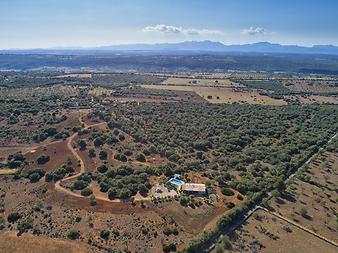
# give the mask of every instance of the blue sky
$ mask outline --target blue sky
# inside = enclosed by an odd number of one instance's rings
[[[267,41],[284,44],[297,44],[301,45],[328,44],[338,45],[338,1],[331,0],[170,0],[0,0],[0,48],[27,48],[50,47],[94,46],[133,43],[147,43],[176,42],[190,40],[211,40],[220,41],[226,44],[241,44],[262,41]]]

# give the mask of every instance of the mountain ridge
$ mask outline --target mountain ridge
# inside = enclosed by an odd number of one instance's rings
[[[128,44],[113,45],[94,47],[71,47],[67,48],[25,49],[16,49],[0,50],[0,53],[35,53],[33,52],[42,53],[61,53],[64,51],[98,52],[121,51],[131,52],[133,51],[154,52],[173,52],[177,51],[194,52],[198,52],[225,53],[229,52],[250,53],[276,53],[309,54],[323,54],[338,55],[338,46],[332,45],[316,45],[310,46],[288,45],[282,45],[277,43],[263,42],[244,44],[237,44],[227,45],[217,41],[203,40],[205,41],[186,41],[175,43],[166,43],[148,44],[144,43]]]

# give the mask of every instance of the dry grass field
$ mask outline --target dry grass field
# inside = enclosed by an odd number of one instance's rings
[[[0,175],[11,175],[16,173],[18,171],[15,169],[0,169]]]
[[[336,190],[337,188],[338,176],[337,172],[338,164],[338,158],[337,154],[326,152],[310,164],[305,172],[299,177],[303,180],[296,179],[292,184],[289,191],[292,193],[289,196],[280,198],[272,202],[272,207],[283,216],[298,223],[303,226],[325,237],[338,243],[337,234],[337,223],[336,219],[337,213],[337,206],[338,194]]]
[[[95,87],[95,88],[89,91],[88,94],[94,96],[98,96],[107,95],[107,96],[111,95],[112,91],[111,89],[108,89],[100,87]]]
[[[314,236],[284,221],[274,217],[274,216],[261,210],[258,210],[242,225],[234,232],[229,236],[232,247],[232,250],[226,250],[223,252],[250,252],[269,253],[273,252],[286,253],[316,253],[320,252],[331,253],[335,253],[337,249],[333,245],[329,244]],[[218,251],[214,250],[213,252],[215,253]]]
[[[162,82],[162,84],[167,85],[183,85],[202,86],[217,86],[232,87],[236,86],[236,87],[240,86],[240,85],[227,79],[213,79],[209,78],[205,79],[191,78],[182,78],[170,77]]]
[[[47,253],[85,253],[89,252],[81,243],[49,238],[45,237],[37,237],[30,234],[26,233],[18,237],[15,232],[8,232],[6,233],[0,234],[0,253]]]
[[[257,91],[251,91],[238,88],[207,87],[197,87],[178,85],[142,85],[143,88],[156,89],[170,90],[181,91],[193,91],[206,100],[211,103],[225,103],[229,104],[234,103],[262,104],[271,105],[286,105],[286,101],[274,99],[267,96],[260,95]]]
[[[54,78],[92,78],[92,74],[88,73],[74,73],[70,74],[66,74],[62,75],[54,76]]]
[[[315,81],[307,80],[299,80],[295,79],[297,80],[287,80],[283,81],[283,84],[289,89],[294,92],[298,92],[317,93],[334,93],[338,92],[338,87],[334,87],[332,84],[336,82],[323,82],[319,80]]]
[[[59,142],[56,142],[46,146],[41,146],[25,154],[28,164],[23,171],[28,171],[37,167],[42,169],[46,171],[52,171],[60,167],[68,162],[68,159],[70,159],[72,167],[76,170],[78,169],[77,161],[73,155],[70,152],[67,147],[67,141],[63,141]],[[37,158],[43,154],[47,155],[51,158],[47,163],[43,164],[37,164]]]
[[[320,104],[327,103],[338,104],[338,97],[330,96],[322,96],[316,95],[306,96],[302,96],[296,95],[298,96],[292,96],[291,99],[297,99],[303,104],[312,104],[316,103]]]
[[[62,85],[53,85],[55,86],[47,87],[32,87],[16,89],[2,89],[0,95],[0,97],[11,98],[21,98],[34,97],[59,96],[57,95],[68,97],[75,96],[79,94],[79,89],[75,87]]]

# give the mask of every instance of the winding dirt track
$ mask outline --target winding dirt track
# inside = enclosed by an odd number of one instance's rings
[[[78,133],[75,133],[69,137],[67,143],[67,147],[70,151],[80,163],[80,172],[71,176],[58,181],[55,184],[55,190],[75,197],[80,198],[88,198],[86,197],[81,195],[61,186],[61,183],[64,182],[74,179],[85,173],[85,167],[84,163],[82,159],[75,149],[74,149],[72,145],[72,141],[78,136]],[[91,125],[86,125],[84,129],[85,130],[94,127],[100,126],[106,124],[106,122],[100,122],[102,123],[98,123]],[[102,197],[98,196],[95,198],[97,199],[110,202],[121,202],[118,200],[111,200],[106,197]]]

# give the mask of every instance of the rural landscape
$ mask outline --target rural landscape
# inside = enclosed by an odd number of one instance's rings
[[[325,0],[321,3],[310,0],[272,2],[268,0],[240,1],[226,0],[213,3],[204,0],[188,1],[170,0],[114,1],[68,0],[49,1],[35,0],[1,1],[0,80],[0,253],[280,253],[338,253],[338,43],[336,31],[338,4]]]
[[[54,248],[63,247],[70,252],[199,252],[203,250],[219,252],[237,252],[254,248],[263,252],[272,252],[292,236],[309,237],[318,248],[324,247],[326,252],[335,252],[337,244],[336,181],[337,172],[338,86],[338,79],[333,76],[292,74],[269,74],[242,72],[220,73],[85,73],[49,74],[37,72],[7,72],[1,73],[1,209],[1,245],[10,251],[10,240],[15,240],[20,246],[28,235],[44,239],[35,246],[38,253],[46,247]],[[297,251],[310,252],[306,243],[297,245]]]

